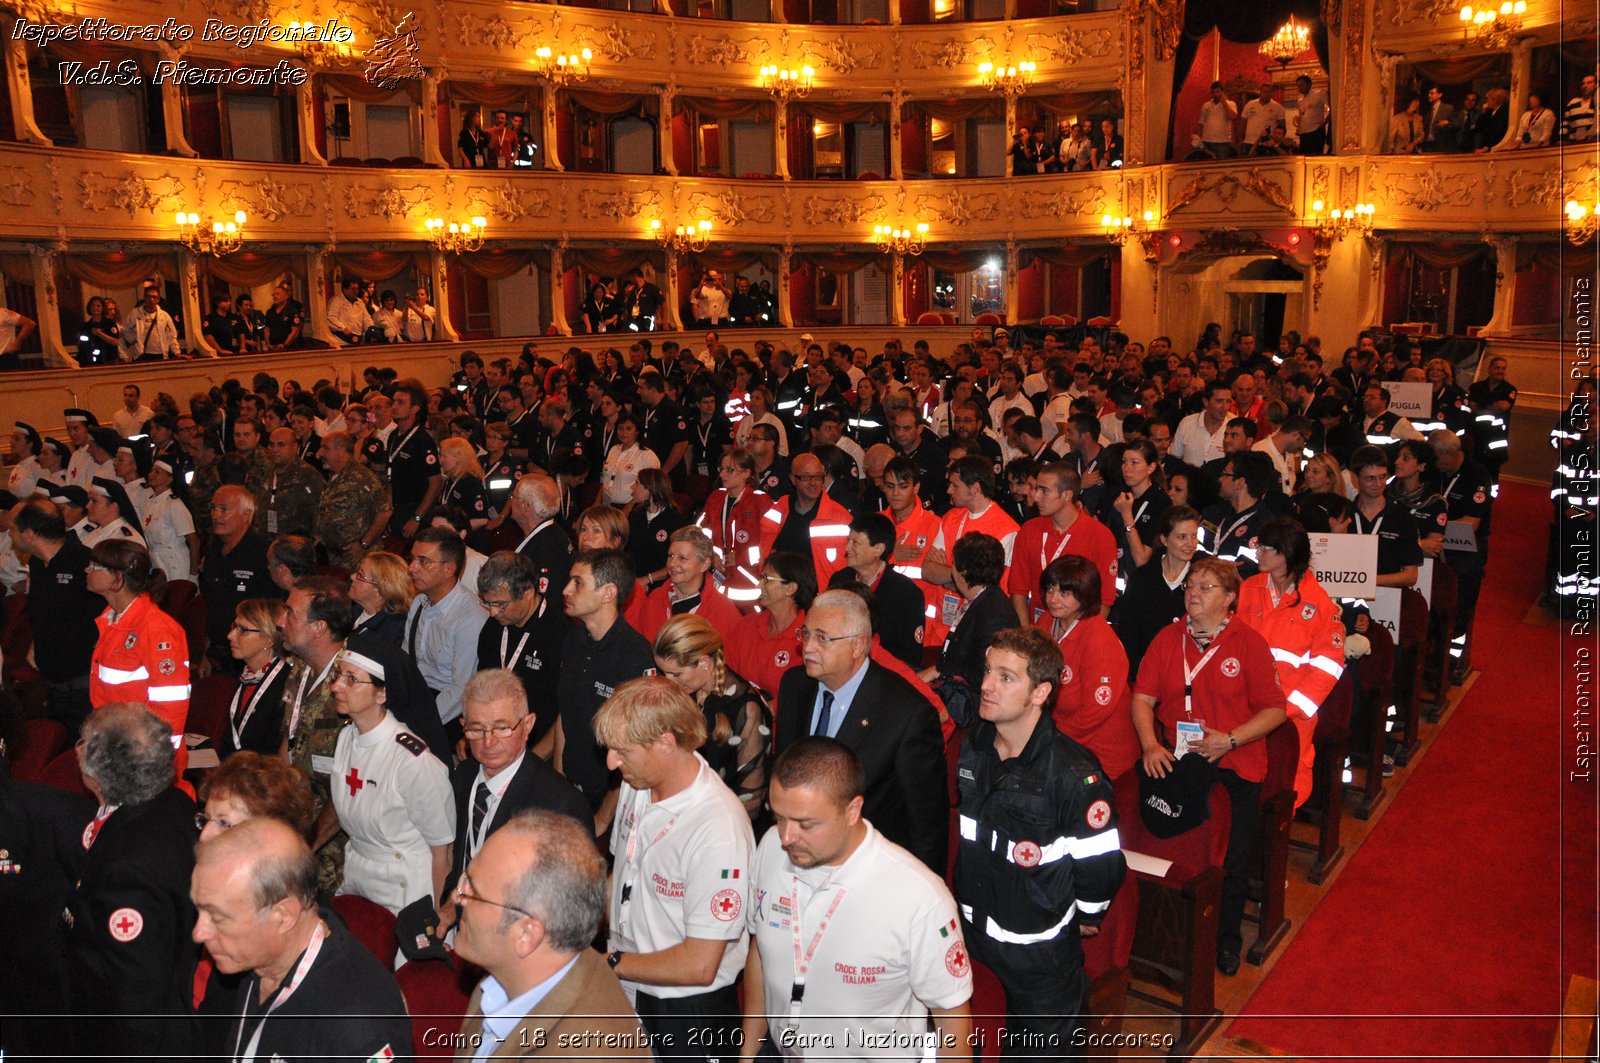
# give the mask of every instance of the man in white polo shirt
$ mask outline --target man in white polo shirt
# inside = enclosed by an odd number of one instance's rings
[[[861,816],[865,780],[857,758],[837,740],[811,735],[792,744],[774,765],[769,798],[775,822],[757,847],[746,922],[753,936],[746,965],[741,1063],[755,1060],[764,1036],[786,1057],[804,1059],[919,1059],[931,1043],[941,1057],[970,1056],[972,972],[953,900],[943,881],[908,851],[888,841]]]
[[[624,682],[597,712],[593,725],[597,740],[608,748],[607,765],[623,775],[610,837],[614,863],[609,908],[609,961],[663,1058],[679,1063],[733,1058],[739,1017],[736,981],[744,965],[747,942],[743,919],[754,839],[747,812],[731,790],[695,751],[706,741],[705,715],[692,699],[670,680],[654,676]]]

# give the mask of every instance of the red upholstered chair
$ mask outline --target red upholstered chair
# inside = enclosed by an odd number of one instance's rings
[[[917,317],[914,324],[921,326],[946,325],[953,325],[957,323],[952,314],[936,311],[923,311]]]
[[[472,990],[484,974],[481,970],[455,957],[456,967],[439,960],[408,961],[394,973],[413,1024],[413,1041],[418,1061],[455,1059],[455,1053],[449,1044],[448,1035],[458,1032],[466,1014]]]
[[[159,604],[160,608],[170,616],[181,621],[183,608],[198,592],[198,585],[188,580],[175,580],[166,584]]]
[[[1111,328],[1115,323],[1112,319],[1106,316],[1097,316],[1089,318],[1085,321],[1085,325],[1090,328]]]
[[[87,797],[94,797],[81,777],[75,749],[67,748],[51,760],[38,777],[37,781],[69,792],[81,794]]]
[[[1317,827],[1318,835],[1316,842],[1303,842],[1291,838],[1291,846],[1314,851],[1317,857],[1306,878],[1313,884],[1321,884],[1344,854],[1340,839],[1344,793],[1343,768],[1350,746],[1350,723],[1356,685],[1353,661],[1318,711],[1314,736],[1313,792],[1297,814]]]
[[[331,899],[332,906],[345,921],[353,936],[365,947],[388,969],[392,969],[398,949],[395,933],[396,916],[385,908],[359,896],[340,894]]]
[[[185,727],[188,732],[207,736],[214,747],[220,747],[222,738],[228,729],[228,713],[232,697],[238,686],[238,680],[232,676],[213,674],[201,678],[192,684],[189,716]]]
[[[1398,735],[1399,747],[1393,755],[1396,765],[1405,765],[1419,747],[1420,696],[1423,683],[1423,673],[1430,620],[1427,600],[1414,589],[1406,588],[1401,590],[1401,612],[1397,664],[1395,670],[1395,701],[1400,729]]]
[[[1429,693],[1424,695],[1427,702],[1426,718],[1429,723],[1437,723],[1447,705],[1453,664],[1452,649],[1459,597],[1459,581],[1454,570],[1442,560],[1436,560],[1432,566],[1433,576],[1431,599],[1429,603],[1430,622],[1424,669],[1424,675]],[[1464,652],[1464,641],[1460,648]]]
[[[975,318],[974,324],[981,326],[1002,326],[1006,323],[1001,315],[991,311],[981,313]]]
[[[21,672],[28,669],[25,660],[33,639],[33,626],[27,608],[28,596],[26,592],[5,596],[0,607],[0,653],[3,653],[6,671],[18,681],[22,678]]]
[[[48,719],[31,719],[23,721],[21,734],[11,746],[11,777],[20,780],[38,781],[53,760],[72,747],[73,739],[67,728],[57,721]]]
[[[1295,781],[1299,758],[1298,729],[1286,719],[1265,738],[1269,766],[1261,788],[1261,806],[1257,836],[1257,867],[1251,886],[1251,896],[1257,903],[1258,935],[1245,954],[1249,962],[1259,966],[1282,939],[1292,924],[1285,914],[1289,840],[1295,800]]]
[[[1386,713],[1393,694],[1396,647],[1386,628],[1375,622],[1369,625],[1366,636],[1371,648],[1369,653],[1357,661],[1354,670],[1357,682],[1355,691],[1356,707],[1352,711],[1351,749],[1367,758],[1366,773],[1363,785],[1357,792],[1358,802],[1354,814],[1357,819],[1367,820],[1385,795],[1382,768],[1386,739]]]
[[[1061,315],[1049,314],[1041,317],[1038,322],[1041,327],[1065,327],[1068,323],[1067,318]]]
[[[999,1058],[1000,1033],[1005,1025],[1006,1009],[1006,1000],[1003,988],[993,971],[976,960],[972,960],[973,982],[973,994],[970,1005],[975,1036],[981,1038],[980,1054],[982,1059],[992,1061]]]
[[[175,615],[185,631],[188,646],[191,669],[205,656],[208,645],[206,634],[206,604],[203,594],[196,593],[184,604],[180,613]]]
[[[1173,839],[1158,839],[1145,828],[1139,812],[1138,772],[1128,771],[1114,783],[1120,835],[1124,851],[1172,862],[1162,875],[1130,869],[1130,876],[1136,880],[1139,899],[1129,969],[1133,983],[1150,983],[1179,998],[1180,1031],[1170,1053],[1174,1059],[1192,1055],[1221,1024],[1221,1011],[1215,1007],[1215,962],[1224,859],[1231,818],[1226,790],[1216,785],[1208,797],[1209,817],[1205,824]],[[1127,993],[1172,1011],[1170,998],[1149,993],[1131,985]]]
[[[1086,976],[1089,980],[1089,1030],[1093,1034],[1112,1035],[1120,1032],[1125,1012],[1130,978],[1129,968],[1137,925],[1139,905],[1139,886],[1135,874],[1129,871],[1102,920],[1099,934],[1082,940]]]

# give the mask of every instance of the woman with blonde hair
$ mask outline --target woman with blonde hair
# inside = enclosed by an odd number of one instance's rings
[[[283,602],[260,598],[241,601],[235,608],[235,619],[226,637],[232,656],[243,664],[239,685],[231,698],[225,733],[216,736],[219,756],[224,760],[240,750],[275,756],[282,743],[283,697],[291,661],[284,654],[282,625],[288,612]]]
[[[476,448],[468,439],[453,437],[442,440],[439,446],[439,464],[444,483],[436,506],[458,506],[468,515],[473,531],[483,528],[488,522],[489,516],[485,502],[484,471],[478,459]]]
[[[577,550],[602,549],[626,550],[629,536],[629,521],[622,511],[610,505],[598,504],[589,507],[580,514],[575,524]]]
[[[658,673],[668,678],[693,699],[705,715],[707,738],[699,753],[740,800],[752,818],[762,809],[766,790],[773,721],[772,713],[761,692],[729,669],[724,656],[722,635],[704,618],[694,614],[683,614],[666,621],[655,640],[653,652]]]
[[[1297,496],[1313,494],[1333,494],[1352,500],[1356,494],[1353,484],[1334,456],[1323,452],[1308,459],[1302,471],[1302,486]]]
[[[375,550],[362,560],[350,577],[350,599],[359,610],[351,633],[374,635],[399,648],[403,637],[405,620],[416,592],[405,560],[395,554]]]

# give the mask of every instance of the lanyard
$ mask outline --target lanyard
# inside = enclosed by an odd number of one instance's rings
[[[1210,646],[1196,664],[1191,668],[1188,662],[1187,649],[1189,638],[1184,639],[1182,650],[1182,659],[1184,671],[1184,694],[1185,702],[1184,709],[1186,717],[1192,719],[1192,699],[1194,680],[1215,654],[1220,647],[1220,638],[1227,623],[1212,637]]]
[[[1353,512],[1357,533],[1377,535],[1385,518],[1386,513],[1380,513],[1369,529],[1363,527],[1363,515],[1357,507]]]
[[[245,995],[245,1003],[237,1033],[234,1057],[235,1063],[253,1063],[266,1021],[300,986],[313,965],[327,936],[326,926],[319,921],[305,952],[296,968],[290,981],[282,985],[257,1024],[252,1036],[241,1052],[240,1045],[249,1016],[249,994],[259,982],[259,978],[252,979]]]
[[[387,453],[388,465],[387,471],[392,481],[393,464],[403,451],[405,446],[421,427],[420,421],[397,443],[393,442],[395,436],[391,435]]]
[[[293,703],[288,734],[290,740],[292,741],[297,730],[303,701],[307,688],[307,678],[310,674],[308,669],[303,675]],[[315,691],[321,684],[331,670],[338,657],[336,653],[317,676],[315,681],[311,686],[311,690]]]
[[[982,512],[975,515],[969,510],[964,510],[953,540],[947,538],[947,549],[953,549],[954,542],[958,541],[962,538],[969,519],[975,516],[980,519],[988,512],[990,507],[986,506]]]
[[[242,736],[259,703],[260,698],[276,677],[287,665],[286,658],[277,658],[267,671],[247,702],[241,715],[239,711],[240,698],[244,691],[243,685],[234,693],[229,714],[230,727],[235,748],[243,748]]]
[[[1454,487],[1462,475],[1459,471],[1455,476],[1453,476],[1445,486],[1443,493],[1443,497],[1448,507]]]
[[[83,847],[86,851],[91,848],[102,826],[120,806],[116,804],[100,807],[92,821],[86,825],[81,838]]]
[[[732,521],[733,506],[737,500],[730,491],[725,494],[722,518],[723,551],[732,551],[735,546],[735,533]]]
[[[503,628],[500,646],[500,655],[501,667],[505,669],[511,669],[514,661],[520,658],[522,652],[532,632],[523,632],[516,648],[508,659],[506,651],[509,643],[510,627]]]
[[[1225,527],[1219,527],[1218,541],[1216,545],[1219,556],[1224,542],[1230,537],[1232,533],[1253,515],[1256,507],[1252,506]]]
[[[1048,528],[1041,536],[1041,549],[1040,553],[1041,559],[1040,569],[1041,573],[1052,563],[1057,559],[1061,557],[1070,541],[1072,534],[1070,530],[1064,533],[1060,543],[1053,553],[1047,554],[1045,544],[1048,537]]]
[[[1055,635],[1058,645],[1062,645],[1081,620],[1081,616],[1074,619],[1072,623],[1063,631],[1062,630],[1059,635]],[[1059,624],[1059,621],[1055,621],[1052,626]]]
[[[623,858],[622,874],[623,882],[619,905],[619,923],[631,922],[629,904],[634,888],[638,883],[638,869],[635,864],[638,847],[639,833],[643,825],[643,816],[650,803],[649,790],[641,790],[635,804],[631,827]],[[653,848],[665,838],[678,822],[679,815],[675,814],[647,843],[646,849]]]
[[[799,900],[800,882],[798,876],[792,876],[792,893],[794,912],[791,922],[794,967],[791,997],[791,1017],[797,1018],[804,996],[809,969],[832,919],[838,910],[847,892],[845,888],[840,887],[822,918],[808,947],[802,953],[801,908]]]

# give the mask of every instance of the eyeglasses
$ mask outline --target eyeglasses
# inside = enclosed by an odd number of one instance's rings
[[[488,598],[480,596],[479,601],[483,608],[488,612],[492,614],[496,614],[508,608],[514,603],[514,599],[498,600],[492,600]]]
[[[264,634],[262,629],[247,627],[236,622],[230,625],[230,631],[238,632],[240,634]]]
[[[364,679],[349,671],[340,669],[334,672],[331,682],[336,684],[341,683],[348,685],[375,685],[372,680]]]
[[[510,737],[520,729],[523,721],[510,725],[499,725],[491,727],[477,726],[468,726],[463,728],[463,734],[470,741],[481,741],[492,735],[496,740],[503,740]]]
[[[758,582],[765,583],[777,583],[781,584],[791,582],[779,576],[767,574],[760,577]]]
[[[436,566],[441,563],[441,559],[422,555],[414,555],[410,558],[412,563],[421,565],[426,568]]]
[[[112,571],[108,567],[95,562],[91,562],[86,565],[86,571],[94,571],[107,572]]]
[[[1222,589],[1220,585],[1213,583],[1200,583],[1192,581],[1185,581],[1183,586],[1186,591],[1194,590],[1208,593],[1217,590]]]
[[[463,873],[459,879],[457,893],[459,900],[482,903],[512,911],[529,918],[539,918],[532,913],[522,908],[483,897],[477,894],[468,874]]]
[[[824,478],[823,474],[791,474],[791,479],[795,481],[819,481]]]
[[[357,570],[351,574],[352,581],[370,584],[375,584],[375,579],[370,575],[364,572]]]
[[[822,634],[803,627],[799,631],[799,638],[802,643],[813,641],[825,647],[835,642],[866,637],[862,634],[852,634],[833,636]]]
[[[208,824],[215,823],[224,831],[232,829],[236,824],[222,817],[211,817],[203,812],[196,812],[194,819],[197,830],[204,831]]]

